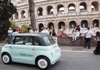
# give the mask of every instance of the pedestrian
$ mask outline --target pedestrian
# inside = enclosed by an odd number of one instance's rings
[[[79,35],[80,37],[82,34],[82,27],[79,25],[77,25],[76,28],[77,31],[78,29]]]
[[[50,34],[56,43],[57,43],[57,35],[54,29],[52,30],[50,30],[49,34]]]
[[[44,27],[43,26],[43,31],[42,29],[41,33],[45,33],[49,34],[48,28]]]
[[[8,30],[8,36],[7,40],[9,44],[10,43],[10,39],[11,40],[13,36],[12,37],[13,29],[12,31],[11,26]]]
[[[78,24],[75,29],[79,31],[80,33],[80,26]]]
[[[95,40],[97,41],[97,45],[94,51],[92,52],[97,55],[100,54],[100,36],[96,36],[96,39]]]
[[[92,33],[89,27],[88,26],[87,30],[84,35],[85,43],[85,44],[84,48],[88,47],[88,49],[90,49],[90,45],[91,41]]]
[[[62,30],[61,28],[60,35],[62,37],[66,37],[67,35],[65,28],[63,28]]]
[[[72,41],[76,41],[77,35],[76,30],[74,28],[72,31]]]
[[[19,33],[18,32],[16,29],[13,29],[13,33],[12,34],[13,36]]]
[[[8,30],[8,38],[12,38],[12,35],[13,31],[10,27]]]
[[[21,27],[20,28],[19,26],[18,33],[23,33],[23,31]]]
[[[37,28],[36,27],[34,32],[37,33],[39,32]]]
[[[28,27],[28,31],[29,33],[33,33],[33,29],[30,27]]]

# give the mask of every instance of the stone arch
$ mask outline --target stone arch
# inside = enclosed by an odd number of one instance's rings
[[[87,12],[87,4],[84,2],[80,3],[80,7],[79,5],[80,9],[80,12]]]
[[[51,30],[52,29],[53,31],[54,27],[54,25],[51,21],[48,25],[49,30]]]
[[[74,21],[70,21],[69,23],[69,27],[70,29],[74,29],[76,26],[76,22]]]
[[[65,27],[65,23],[62,21],[58,23],[58,29],[61,29],[64,25]]]
[[[73,4],[69,4],[68,7],[68,13],[74,13],[76,10],[75,4],[71,3]]]
[[[95,27],[99,27],[99,21],[100,20],[96,19],[94,20],[93,21],[93,26]]]
[[[64,12],[64,6],[60,4],[60,5],[57,6],[57,10],[58,14],[63,14]]]
[[[39,31],[40,33],[43,28],[44,26],[41,22],[38,26]]]
[[[87,28],[88,26],[88,21],[86,20],[82,20],[81,23],[81,27],[83,28]]]
[[[15,15],[15,19],[18,19],[18,12],[17,12],[13,15]]]
[[[25,18],[26,17],[26,13],[23,9],[21,12],[21,18]]]
[[[37,15],[40,16],[44,15],[43,14],[43,8],[41,7],[39,7],[37,11]]]
[[[97,1],[93,1],[95,2],[92,2],[91,6],[91,10],[94,11],[99,11],[99,3]]]
[[[52,15],[53,13],[53,7],[51,6],[47,6],[47,13],[48,15]]]

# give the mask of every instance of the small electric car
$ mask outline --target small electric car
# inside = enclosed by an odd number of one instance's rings
[[[8,64],[10,64],[12,62],[17,62],[21,63],[30,64],[36,65],[41,69],[48,69],[49,67],[57,62],[61,56],[61,51],[57,44],[50,35],[42,33],[22,33],[20,34],[16,34],[12,39],[9,44],[4,45],[4,47],[2,47],[1,54],[1,58],[3,62],[3,63]]]

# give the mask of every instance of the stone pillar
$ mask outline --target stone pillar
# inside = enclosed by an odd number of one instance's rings
[[[27,7],[25,10],[25,19],[28,19],[29,15]]]
[[[79,14],[80,12],[80,7],[79,3],[75,3],[76,7],[76,14]]]
[[[91,3],[89,1],[87,4],[87,12],[90,13],[91,13]]]
[[[93,23],[93,22],[92,18],[89,18],[88,21],[88,27],[91,27]]]
[[[81,25],[81,24],[78,18],[77,17],[76,25]]]
[[[54,26],[56,34],[58,35],[59,33],[57,32],[59,32],[58,28],[58,24],[56,20],[54,22]]]
[[[43,6],[43,16],[46,16],[47,15],[47,11],[46,6]]]
[[[99,7],[99,13],[100,11],[100,4],[98,5]]]
[[[66,12],[68,15],[68,7],[69,3],[66,3]]]
[[[22,19],[21,14],[21,10],[19,10],[18,13],[19,14],[18,17],[20,21]]]
[[[66,24],[65,22],[65,27],[68,34],[69,27],[69,24],[67,19],[65,20]]]
[[[68,14],[68,8],[66,3],[64,3],[64,14]]]
[[[53,5],[53,9],[54,7],[53,12],[56,17],[57,13],[57,5],[55,5],[57,4]]]

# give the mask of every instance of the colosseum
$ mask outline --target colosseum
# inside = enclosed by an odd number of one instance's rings
[[[100,1],[98,0],[34,0],[35,4],[35,11],[36,25],[36,29],[37,27],[40,31],[43,26],[49,27],[47,28],[51,29],[55,29],[57,33],[58,31],[59,33],[59,28],[60,30],[62,26],[65,26],[66,27],[66,31],[69,32],[77,25],[80,25],[83,29],[87,29],[85,28],[92,25],[98,30],[100,26],[99,21],[100,23]],[[13,16],[14,21],[15,19],[16,24],[20,26],[21,25],[25,24],[29,25],[30,24],[29,7],[28,0],[12,0],[12,4],[13,2],[14,4],[17,8],[17,14],[16,12]]]

